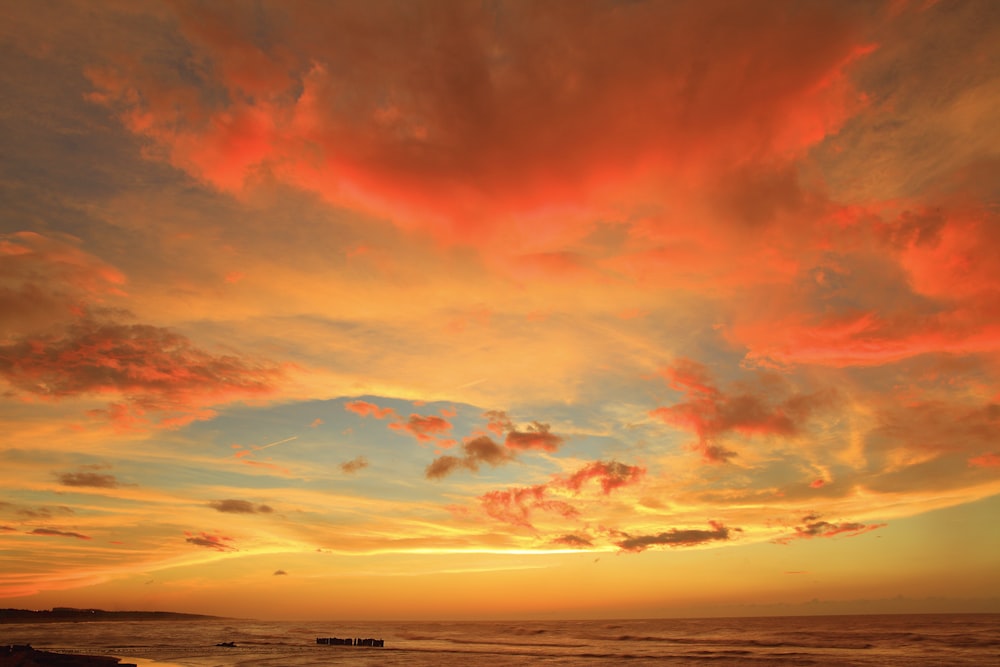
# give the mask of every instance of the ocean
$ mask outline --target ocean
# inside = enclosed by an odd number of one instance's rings
[[[472,665],[482,667],[525,665],[730,665],[947,666],[1000,666],[1000,614],[897,615],[578,621],[338,622],[266,622],[249,620],[16,623],[0,625],[0,644],[31,644],[34,648],[58,652],[115,656],[144,667],[303,667],[331,665],[426,666]],[[384,638],[384,648],[316,645],[316,637]],[[235,642],[235,647],[218,647],[220,642]]]

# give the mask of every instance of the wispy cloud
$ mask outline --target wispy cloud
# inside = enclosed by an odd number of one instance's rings
[[[819,515],[812,514],[802,518],[802,525],[794,527],[794,534],[777,539],[776,542],[783,544],[795,539],[809,539],[819,537],[854,536],[884,527],[887,524],[866,524],[855,522],[832,523],[821,519]]]
[[[706,462],[723,463],[738,455],[719,442],[727,433],[734,432],[750,435],[792,437],[800,434],[807,420],[815,413],[834,404],[836,396],[828,391],[805,394],[792,392],[778,376],[763,376],[758,379],[756,386],[739,389],[731,393],[724,392],[716,387],[705,366],[683,358],[667,369],[664,373],[671,387],[685,393],[685,401],[671,406],[656,408],[650,414],[670,424],[693,430],[698,436],[696,447]]]

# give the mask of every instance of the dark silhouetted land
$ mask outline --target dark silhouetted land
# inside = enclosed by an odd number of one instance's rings
[[[215,616],[159,611],[107,611],[99,609],[81,609],[66,607],[58,607],[48,610],[0,609],[0,623],[74,622],[111,621],[133,621],[208,620],[221,618]]]

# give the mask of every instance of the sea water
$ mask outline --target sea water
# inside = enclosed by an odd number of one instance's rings
[[[69,653],[117,656],[144,667],[267,667],[339,665],[403,665],[410,666],[473,665],[480,667],[524,665],[726,665],[961,666],[1000,665],[1000,614],[834,616],[583,621],[477,622],[268,622],[245,620],[32,623],[0,624],[0,644],[30,644],[37,649]],[[385,648],[316,645],[316,637],[384,638]],[[215,646],[222,642],[235,642],[235,648]]]

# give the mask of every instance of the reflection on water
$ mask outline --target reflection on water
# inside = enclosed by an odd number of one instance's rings
[[[0,624],[0,643],[29,643],[37,648],[68,653],[116,656],[143,667],[324,667],[334,665],[419,667],[475,664],[480,667],[532,664],[561,665],[607,665],[627,660],[631,666],[717,664],[721,661],[743,665],[852,665],[856,667],[908,667],[931,664],[962,666],[993,664],[1000,649],[1000,614],[975,614],[969,615],[856,616],[719,619],[677,619],[609,621],[356,623],[352,622],[261,622],[249,620]],[[384,638],[386,648],[316,645],[316,638],[333,636]],[[235,642],[233,648],[216,646],[220,642]]]

